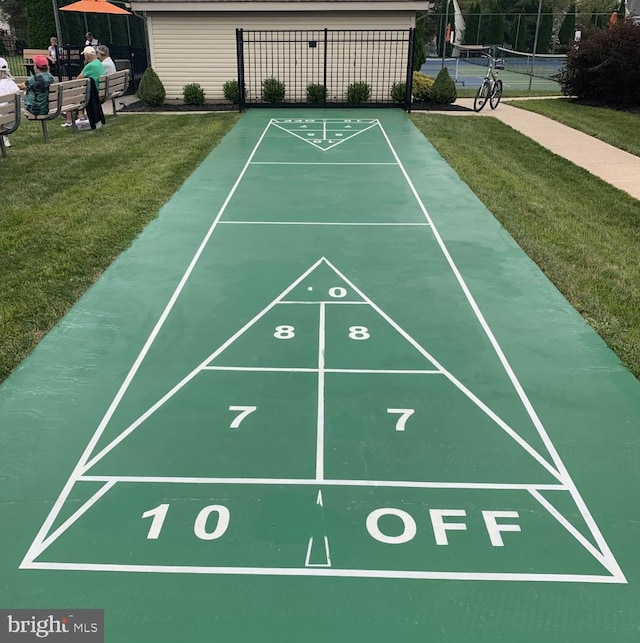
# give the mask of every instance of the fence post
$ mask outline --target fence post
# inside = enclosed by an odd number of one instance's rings
[[[327,50],[328,42],[328,29],[324,27],[324,48],[323,71],[323,75],[324,97],[323,106],[326,107],[327,103],[327,95],[328,91],[327,80],[327,62],[328,54]]]
[[[236,35],[237,59],[238,90],[239,94],[238,102],[239,108],[239,112],[243,111],[245,104],[245,93],[244,70],[243,41],[243,28],[236,28]]]
[[[412,97],[413,66],[413,64],[416,31],[414,27],[409,29],[408,52],[407,67],[405,87],[405,109],[408,113],[411,111]]]

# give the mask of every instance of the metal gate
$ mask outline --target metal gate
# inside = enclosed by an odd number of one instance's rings
[[[415,30],[335,30],[326,28],[315,30],[278,30],[262,31],[236,30],[239,95],[239,107],[275,105],[298,106],[388,106],[409,108],[411,103],[413,49]]]

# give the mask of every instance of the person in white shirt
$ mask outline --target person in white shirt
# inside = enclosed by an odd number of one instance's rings
[[[13,79],[10,73],[7,61],[3,58],[0,58],[0,96],[4,96],[14,94],[18,92],[19,88]],[[10,147],[11,145],[7,136],[3,136],[5,147]],[[0,125],[0,131],[2,131],[2,127]]]
[[[106,71],[107,75],[111,74],[116,73],[116,67],[114,62],[110,56],[110,52],[107,46],[103,45],[99,45],[96,49],[97,57],[102,63]]]

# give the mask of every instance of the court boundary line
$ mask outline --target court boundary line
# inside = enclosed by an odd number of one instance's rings
[[[94,448],[147,354],[181,293],[228,205],[270,127],[279,125],[272,118],[264,129],[204,238],[168,302],[115,396],[97,429],[90,440],[25,556],[19,568],[25,568],[33,565],[37,566],[48,563],[37,563],[33,560],[42,553],[55,538],[50,538],[63,528],[58,528],[53,534],[49,534],[52,525],[62,509],[72,488],[92,464],[97,461],[95,457],[88,460]],[[322,148],[301,137],[296,137],[308,142],[323,152],[378,125],[419,206],[432,229],[437,242],[477,318],[484,330],[515,389],[547,449],[560,475],[559,480],[565,484],[590,532],[595,539],[608,569],[613,575],[603,582],[627,582],[617,562],[573,481],[526,394],[467,286],[418,194],[407,172],[381,123],[377,118],[372,125],[363,129],[327,148]],[[366,297],[329,262],[323,258],[330,266],[359,292],[379,314],[389,322],[390,320],[370,299]],[[523,576],[519,574],[489,574],[493,579],[502,576],[513,578]],[[585,575],[560,575],[563,579],[576,578],[583,582]],[[298,282],[319,264],[321,259],[299,278]],[[350,576],[358,576],[362,570],[348,570]],[[426,358],[439,368],[439,363],[429,356]],[[557,577],[558,575],[534,575],[534,577]],[[69,522],[74,523],[73,514],[63,525]],[[280,127],[284,131],[296,136],[293,132]],[[448,578],[458,573],[445,573]],[[219,348],[220,353],[227,346],[223,345]],[[392,572],[392,577],[397,578],[397,572]],[[397,327],[398,332],[404,335],[401,328]],[[335,575],[336,570],[331,570],[331,575]],[[486,578],[487,574],[481,574],[480,577]],[[443,368],[443,374],[449,374]],[[592,578],[604,578],[599,575]],[[250,324],[258,320],[254,318]],[[193,371],[201,372],[200,368]],[[348,119],[338,119],[343,122]],[[37,549],[38,553],[33,554]],[[391,324],[395,328],[395,323]],[[100,491],[96,495],[100,495]]]
[[[542,582],[561,582],[615,584],[626,582],[615,576],[588,574],[545,574],[507,573],[403,571],[308,567],[294,568],[260,567],[235,567],[159,565],[140,565],[81,563],[56,563],[31,561],[20,567],[25,569],[44,570],[130,572],[153,573],[208,574],[274,576],[316,576],[362,578],[412,579],[427,580],[452,580]]]

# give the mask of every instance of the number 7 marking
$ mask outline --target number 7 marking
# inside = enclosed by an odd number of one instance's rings
[[[231,411],[240,412],[238,416],[234,418],[230,426],[231,429],[235,429],[239,427],[244,418],[257,409],[257,406],[230,406],[229,409]]]
[[[386,413],[395,414],[401,414],[396,423],[396,431],[404,431],[405,429],[406,422],[410,416],[411,416],[415,413],[415,409],[406,409],[388,408]]]

